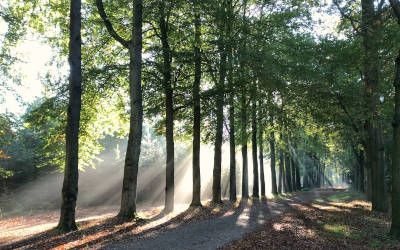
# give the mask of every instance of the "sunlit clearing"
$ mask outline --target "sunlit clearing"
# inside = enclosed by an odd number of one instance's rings
[[[126,140],[119,140],[105,145],[106,149],[98,156],[99,160],[94,168],[87,168],[79,175],[79,193],[77,203],[77,217],[81,218],[117,212],[120,204],[121,190],[126,144]],[[54,210],[58,211],[61,201],[61,190],[63,174],[59,172],[42,174],[13,192],[6,192],[1,195],[2,205],[0,212],[0,217],[36,214],[42,211]],[[137,205],[139,212],[150,209],[163,207],[165,199],[165,157],[162,136],[156,136],[156,138],[146,138],[145,144],[150,143],[143,149],[138,176]],[[191,143],[177,143],[175,145],[176,150],[175,161],[175,210],[182,211],[187,208],[192,198],[192,150]],[[214,145],[201,145],[200,159],[201,167],[201,198],[205,204],[212,196],[214,149]],[[222,168],[221,185],[222,197],[226,200],[229,196],[229,146],[227,142],[222,148]],[[242,178],[242,159],[241,150],[236,151],[236,183],[238,199],[240,199]],[[267,195],[271,195],[270,159],[264,159],[264,177]],[[252,150],[248,150],[248,162],[249,192],[252,196],[253,179]],[[92,208],[90,214],[81,214],[81,208],[88,208]],[[157,145],[148,140],[160,140]],[[261,194],[261,184],[259,192]]]
[[[317,204],[313,203],[315,204],[312,204],[312,207],[316,208],[320,210],[329,211],[341,212],[346,211],[350,211],[347,209],[342,209],[335,206],[323,205]]]
[[[95,168],[87,168],[79,175],[79,192],[77,204],[77,218],[81,220],[108,218],[116,214],[119,210],[124,159],[126,144],[126,140],[110,147],[98,156],[101,160],[97,163]],[[46,221],[46,225],[41,225],[40,231],[54,226],[58,219],[58,210],[61,203],[61,190],[63,174],[58,172],[55,172],[40,176],[11,193],[2,194],[2,207],[0,211],[0,217],[3,221],[10,217],[36,215],[47,215],[46,220],[37,221],[42,224]],[[138,177],[137,205],[139,215],[144,218],[150,218],[161,212],[164,206],[165,192],[165,155],[153,161],[141,161]],[[192,198],[192,151],[191,144],[176,144],[177,151],[175,163],[175,214],[186,210]],[[201,197],[204,204],[211,199],[212,195],[214,149],[213,145],[201,145]],[[229,195],[229,144],[224,144],[222,150],[222,178],[221,182],[222,196],[226,199]],[[242,160],[241,151],[238,149],[236,157],[236,181],[238,198],[240,200],[242,176]],[[266,189],[267,194],[271,194],[270,160],[264,159],[264,166]],[[250,195],[252,194],[253,178],[253,171],[251,150],[249,150],[248,158],[249,162],[248,170]],[[238,225],[246,226],[249,212],[245,210],[238,220]],[[30,230],[38,230],[38,224],[29,224]],[[265,218],[259,218],[260,222]]]

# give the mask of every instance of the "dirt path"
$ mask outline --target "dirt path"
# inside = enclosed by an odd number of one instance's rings
[[[38,229],[35,227],[44,227],[43,223],[55,222],[53,216],[25,216],[13,223],[9,221],[3,225],[0,231],[0,248],[9,249],[79,249],[83,248],[108,249],[215,249],[223,246],[235,240],[243,238],[247,234],[261,227],[267,220],[287,211],[291,204],[302,202],[309,202],[322,196],[322,198],[332,194],[332,191],[324,190],[318,190],[309,192],[300,192],[279,201],[248,201],[235,208],[228,204],[218,208],[213,207],[192,211],[178,212],[168,215],[159,214],[155,216],[159,211],[153,211],[144,217],[151,218],[141,222],[133,222],[122,224],[115,223],[111,215],[80,222],[80,230],[69,234],[60,234],[51,230]],[[94,211],[87,211],[87,215],[93,216]],[[36,232],[31,232],[31,227],[35,228]],[[46,226],[51,228],[54,223]],[[82,216],[86,214],[81,211]]]
[[[316,191],[300,193],[296,196],[290,197],[280,202],[259,202],[252,204],[245,204],[239,207],[239,209],[232,214],[226,214],[218,218],[208,219],[180,226],[176,228],[165,228],[165,230],[154,232],[112,243],[101,248],[103,249],[215,249],[221,247],[234,240],[242,238],[246,234],[254,230],[266,222],[267,219],[287,211],[287,205],[291,203],[295,203],[299,201],[308,202],[323,196],[331,195],[333,191],[323,190]]]

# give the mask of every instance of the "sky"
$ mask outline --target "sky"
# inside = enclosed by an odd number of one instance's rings
[[[22,115],[26,108],[25,103],[32,103],[37,98],[43,96],[44,92],[44,87],[40,80],[51,68],[48,64],[51,60],[53,52],[50,46],[41,43],[39,39],[33,35],[27,35],[16,47],[12,49],[11,54],[21,60],[14,64],[11,70],[12,74],[18,74],[21,78],[21,84],[15,83],[9,79],[7,83],[11,90],[1,90],[6,92],[2,92],[2,102],[0,106],[0,113],[9,112],[15,113],[17,115]],[[2,45],[2,41],[7,29],[7,24],[0,17],[0,46]]]
[[[2,98],[0,94],[0,99],[3,103],[0,102],[0,113],[11,112],[17,115],[22,115],[26,109],[26,104],[32,103],[37,98],[43,96],[45,90],[43,85],[41,79],[49,70],[56,74],[59,73],[55,67],[48,64],[52,61],[52,56],[54,52],[51,47],[41,42],[39,38],[31,34],[25,38],[13,49],[12,54],[18,57],[22,61],[15,64],[12,69],[14,74],[22,76],[21,84],[19,85],[15,83],[9,82],[9,86],[12,86],[12,91],[6,90]],[[331,34],[335,34],[335,28],[340,20],[340,15],[330,15],[326,13],[327,7],[320,10],[314,9],[312,12],[312,17],[315,23],[315,34],[323,36]],[[4,20],[0,19],[0,47],[2,42],[2,38],[7,30],[7,26]],[[329,6],[332,2],[329,0],[323,2]]]

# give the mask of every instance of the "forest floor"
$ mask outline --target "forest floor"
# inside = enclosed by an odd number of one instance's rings
[[[0,249],[79,249],[83,248],[120,249],[247,249],[354,249],[387,248],[400,249],[400,243],[390,239],[387,235],[391,219],[386,215],[370,212],[370,205],[358,195],[342,189],[323,189],[301,192],[267,201],[249,200],[245,202],[232,203],[226,202],[222,205],[214,206],[208,204],[201,209],[178,207],[174,213],[166,215],[162,213],[161,208],[148,209],[141,212],[142,221],[121,224],[114,220],[115,208],[104,208],[94,211],[87,209],[78,210],[80,230],[67,234],[61,234],[53,229],[58,218],[57,212],[46,213],[27,216],[17,216],[0,219]]]
[[[252,232],[247,234],[241,239],[233,241],[220,249],[340,249],[400,249],[400,242],[393,239],[388,235],[390,227],[390,215],[371,211],[371,203],[365,201],[364,196],[358,193],[354,193],[350,191],[338,190],[334,193],[328,190],[318,190],[320,191],[304,192],[299,195],[282,201],[288,208],[286,212],[267,221],[263,226]]]

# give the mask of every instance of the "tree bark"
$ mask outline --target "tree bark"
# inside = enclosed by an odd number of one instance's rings
[[[292,186],[291,172],[290,159],[289,153],[286,152],[285,155],[285,170],[287,186],[287,192],[291,192],[293,191]]]
[[[259,129],[259,143],[258,141],[259,149],[259,155],[260,173],[260,177],[261,193],[261,197],[264,198],[266,197],[265,186],[265,180],[264,167],[264,163],[263,158],[264,160],[263,143],[263,131],[260,127]],[[259,124],[261,124],[260,122]]]
[[[392,215],[391,234],[400,239],[400,49],[398,56],[396,59],[396,73],[394,82],[395,92],[395,108],[393,124],[393,143],[392,166],[392,189],[391,193],[392,197]],[[399,7],[400,9],[400,5],[398,2]]]
[[[258,167],[257,146],[257,110],[255,97],[253,94],[252,99],[252,146],[252,150],[253,170],[253,192],[252,196],[256,198],[260,197],[259,196],[259,178]]]
[[[201,67],[201,26],[199,10],[199,0],[194,0],[194,8],[195,18],[194,22],[195,28],[195,41],[194,50],[195,70],[195,74],[193,86],[193,152],[193,192],[191,206],[201,206],[201,191],[200,158],[200,145],[201,133],[200,128],[201,122],[201,118],[200,87],[202,70]]]
[[[291,174],[293,175],[291,176],[292,182],[292,189],[293,191],[297,191],[298,189],[297,190],[296,174],[296,170],[294,160],[292,155],[290,158]]]
[[[247,134],[247,115],[246,108],[247,110],[246,103],[246,89],[247,88],[243,87],[241,101],[241,126],[242,124],[241,132],[241,139],[242,149],[241,147],[242,155],[242,199],[246,199],[249,198],[248,185],[248,160],[247,143],[248,139]]]
[[[77,229],[75,221],[75,211],[78,192],[78,173],[79,131],[81,104],[82,85],[81,54],[81,0],[71,0],[70,5],[70,24],[69,28],[70,32],[69,43],[69,62],[70,66],[69,89],[69,101],[67,115],[66,138],[66,163],[64,173],[64,178],[62,192],[62,201],[60,217],[58,225],[58,229],[64,232],[72,231]]]
[[[393,83],[395,90],[395,106],[393,124],[393,142],[392,165],[392,188],[391,192],[392,204],[392,221],[390,233],[395,237],[399,239],[400,237],[400,49],[398,55],[395,61],[395,77]],[[400,2],[397,0],[390,0],[391,5],[397,18],[398,23],[400,26]]]
[[[235,114],[234,99],[235,93],[234,93],[233,70],[233,53],[232,49],[233,45],[232,33],[233,11],[232,0],[228,0],[227,3],[227,36],[226,34],[227,39],[226,43],[227,59],[228,69],[227,82],[229,89],[229,134],[230,154],[229,189],[229,198],[231,202],[235,202],[237,198],[236,183],[236,170],[235,133]]]
[[[271,177],[272,193],[273,195],[277,195],[278,193],[276,175],[276,168],[275,149],[275,136],[274,132],[271,132],[269,141],[270,149],[270,159]],[[272,118],[271,116],[271,120],[273,121]]]
[[[280,194],[285,191],[286,193],[286,189],[284,179],[284,158],[283,154],[282,149],[279,149],[279,176],[278,193],[280,193]]]
[[[225,40],[223,36],[223,28],[221,28],[221,32],[220,37],[218,42],[218,46],[220,55],[219,70],[219,79],[217,85],[217,91],[216,104],[217,108],[216,113],[217,120],[216,125],[216,132],[214,152],[214,159],[213,180],[213,184],[212,188],[213,192],[213,202],[218,203],[222,203],[221,196],[221,165],[223,133],[223,126],[224,116],[223,112],[224,104],[224,99],[226,71],[226,63],[227,55],[224,44]]]
[[[142,93],[141,79],[142,59],[142,0],[135,0],[133,8],[133,21],[134,25],[132,31],[132,40],[129,45],[129,53],[130,57],[129,72],[130,96],[130,126],[128,138],[128,142],[125,161],[123,183],[122,189],[121,206],[118,216],[121,220],[126,221],[133,219],[137,217],[136,210],[136,202],[137,180],[141,147],[142,134],[143,118]]]
[[[375,12],[374,1],[372,0],[361,0],[362,14],[362,30],[364,53],[363,64],[365,88],[366,92],[366,99],[368,107],[368,117],[366,122],[367,132],[367,144],[368,142],[367,159],[371,168],[372,184],[372,191],[371,195],[372,205],[372,209],[375,211],[387,212],[386,196],[384,178],[384,167],[381,161],[380,162],[382,145],[380,140],[379,117],[377,109],[378,98],[379,70],[379,65],[378,38],[378,31],[380,20],[379,15]]]
[[[296,180],[297,190],[301,190],[302,187],[301,182],[300,173],[300,169],[298,161],[295,161],[295,166],[296,176]]]
[[[163,77],[163,82],[165,99],[166,119],[165,123],[166,129],[166,176],[165,199],[165,206],[164,211],[168,213],[174,210],[174,130],[174,120],[173,97],[173,90],[171,80],[171,72],[172,74],[171,63],[172,59],[171,54],[168,35],[169,30],[169,26],[165,12],[165,2],[161,0],[159,7],[159,22],[162,48],[163,60],[163,67],[162,71]]]

